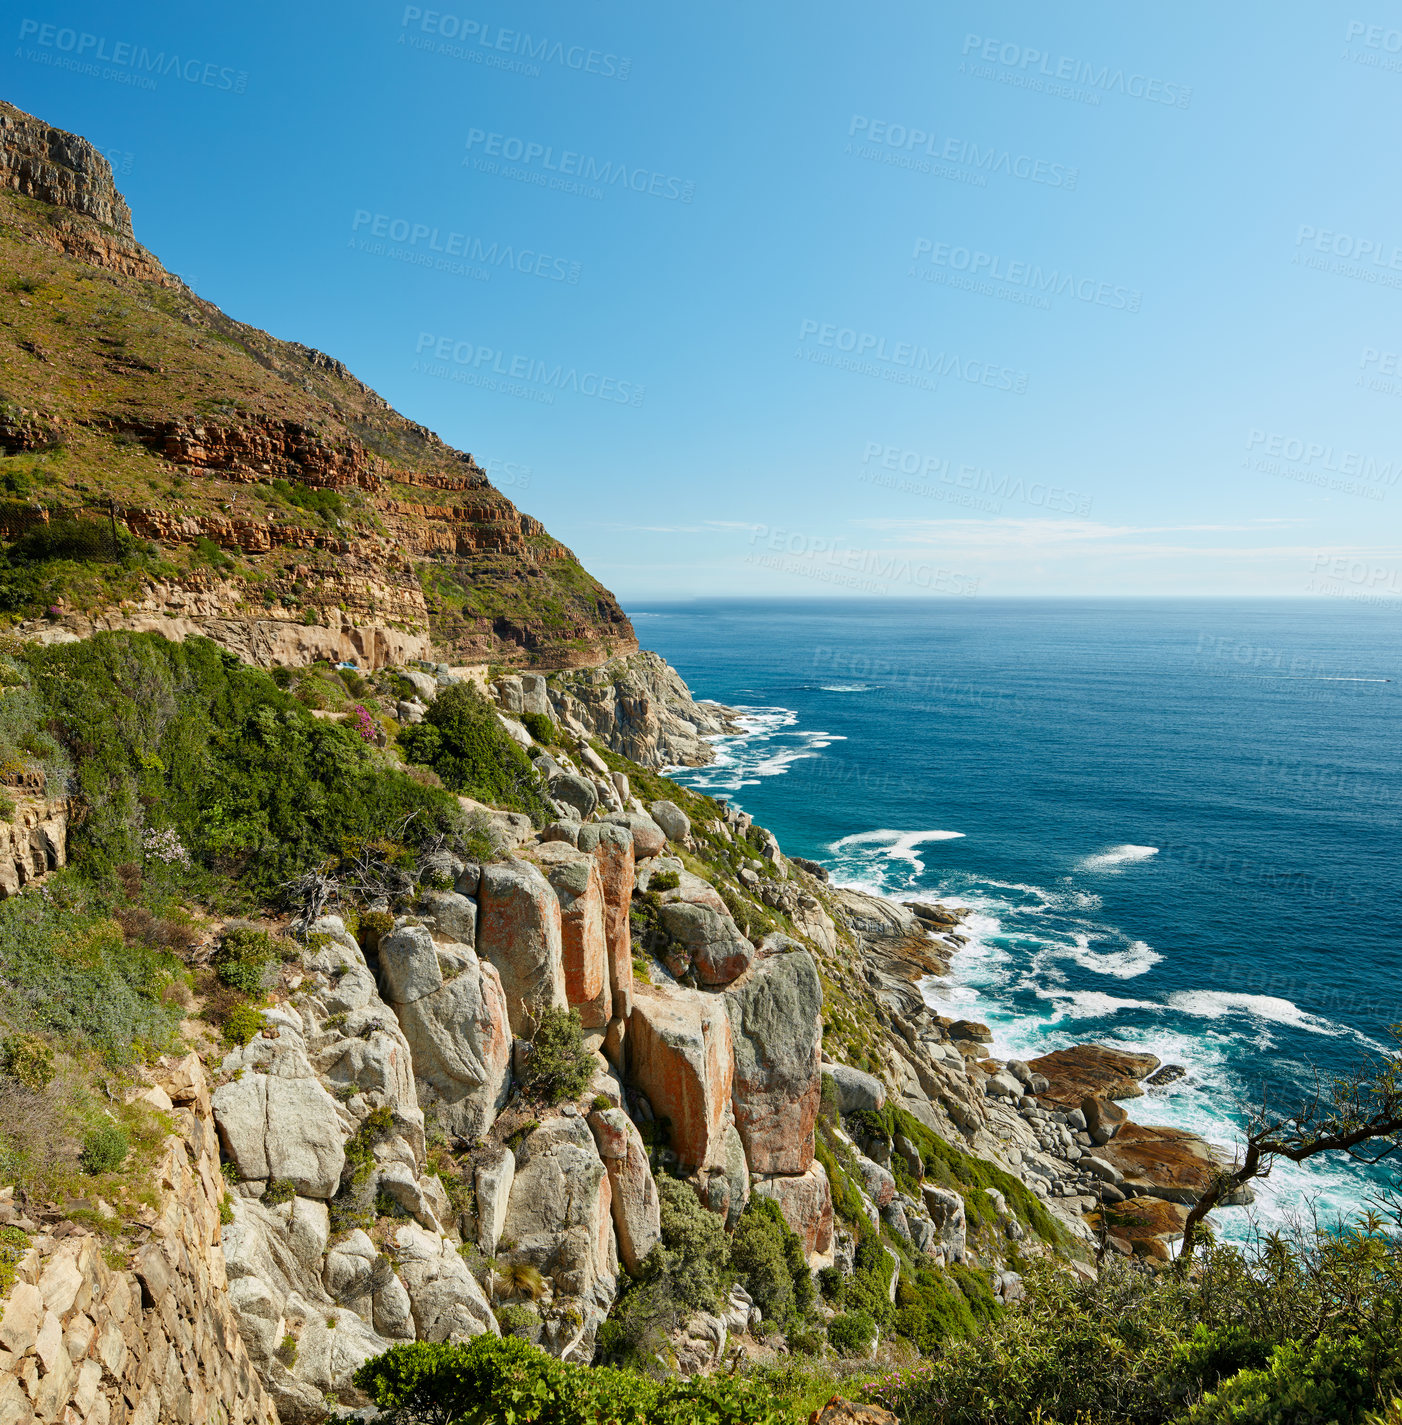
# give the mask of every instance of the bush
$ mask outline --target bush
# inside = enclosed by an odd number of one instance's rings
[[[545,714],[526,712],[521,715],[520,721],[536,742],[547,746],[556,744],[559,739],[558,729],[552,719]]]
[[[103,1123],[92,1129],[84,1136],[80,1157],[80,1163],[84,1171],[92,1175],[115,1171],[122,1166],[129,1150],[129,1140],[126,1131],[114,1123]]]
[[[577,1009],[548,1008],[540,1014],[522,1077],[523,1087],[552,1104],[579,1096],[592,1080],[597,1062],[583,1044],[581,1019]]]
[[[807,1314],[813,1306],[812,1278],[808,1270],[802,1242],[785,1221],[777,1201],[757,1194],[750,1199],[735,1229],[730,1248],[730,1265],[767,1320],[782,1323]]]
[[[422,723],[401,729],[397,741],[407,760],[432,768],[448,789],[487,803],[526,812],[536,825],[543,825],[550,815],[539,778],[522,750],[506,733],[492,707],[470,683],[457,683],[442,689],[429,707]]]
[[[417,1342],[398,1345],[361,1366],[353,1380],[382,1409],[402,1412],[399,1418],[444,1421],[456,1425],[494,1425],[502,1419],[539,1425],[713,1425],[778,1425],[792,1418],[773,1394],[745,1380],[720,1377],[657,1380],[631,1371],[561,1362],[519,1338],[484,1335],[467,1344]]]
[[[66,872],[49,879],[46,895],[22,895],[0,902],[0,1001],[18,1036],[31,1029],[54,1035],[70,1046],[95,1049],[111,1063],[124,1063],[174,1046],[179,1010],[165,1002],[181,968],[171,955],[142,943],[128,945],[120,925],[96,910],[91,892]]]
[[[18,1035],[6,1039],[0,1052],[5,1073],[33,1092],[42,1092],[53,1079],[56,1071],[52,1051],[41,1039],[31,1035]]]
[[[296,1184],[291,1179],[278,1179],[269,1184],[261,1200],[265,1206],[274,1207],[290,1202],[297,1196]]]
[[[236,1046],[246,1045],[261,1030],[264,1015],[260,1009],[249,1003],[235,1005],[228,1013],[222,1026],[223,1038],[230,1044]]]
[[[278,957],[272,937],[265,931],[240,926],[226,930],[220,947],[213,959],[217,975],[226,984],[247,994],[257,994],[261,991],[266,970]]]
[[[334,867],[366,844],[407,825],[407,837],[423,839],[454,830],[462,814],[446,791],[421,786],[339,722],[318,720],[270,677],[199,637],[177,645],[155,634],[103,633],[79,643],[31,648],[25,651],[44,710],[39,722],[54,727],[74,762],[83,815],[70,834],[70,857],[86,876],[104,881],[123,863],[140,861],[142,831],[149,825],[169,829],[197,867],[238,879],[244,897],[270,903],[289,879],[314,866]],[[173,864],[166,868],[172,876],[196,874]]]
[[[837,1315],[828,1325],[828,1338],[833,1348],[842,1354],[851,1356],[866,1355],[870,1350],[876,1335],[876,1323],[865,1311]]]

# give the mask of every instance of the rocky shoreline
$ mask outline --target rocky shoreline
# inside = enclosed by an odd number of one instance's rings
[[[903,1102],[939,1132],[957,1132],[980,1155],[998,1162],[1040,1196],[1076,1231],[1126,1255],[1170,1260],[1189,1208],[1225,1165],[1204,1138],[1184,1130],[1134,1122],[1119,1103],[1182,1074],[1180,1067],[1094,1043],[1053,1051],[1027,1062],[996,1060],[985,1046],[992,1036],[985,1025],[940,1016],[928,1006],[921,988],[931,977],[945,977],[966,938],[959,930],[965,910],[915,901],[898,903],[832,884],[825,867],[802,858],[784,858],[776,840],[772,852],[798,875],[828,889],[863,956],[863,976],[884,1022]],[[715,757],[710,740],[744,732],[737,710],[694,698],[681,677],[656,654],[639,653],[581,672],[539,680],[536,701],[575,732],[603,739],[612,749],[648,765],[703,765]],[[513,679],[497,684],[504,708],[514,705]],[[1248,1192],[1225,1205],[1251,1202]]]

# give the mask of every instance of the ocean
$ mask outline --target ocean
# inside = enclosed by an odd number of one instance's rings
[[[1313,1079],[1393,1046],[1387,1027],[1402,1018],[1402,890],[1397,869],[1402,812],[1402,609],[1332,601],[996,600],[979,597],[911,602],[712,602],[630,608],[641,641],[679,669],[695,694],[745,709],[747,734],[719,741],[714,765],[675,774],[687,785],[730,799],[776,833],[786,852],[823,862],[835,880],[897,899],[935,899],[968,907],[968,944],[925,997],[943,1013],[985,1020],[998,1056],[1028,1057],[1086,1040],[1151,1052],[1187,1073],[1129,1106],[1136,1120],[1178,1126],[1231,1146],[1249,1103],[1284,1103],[1308,1091]],[[1312,1211],[1328,1220],[1360,1210],[1382,1181],[1380,1170],[1322,1158],[1277,1166],[1252,1207],[1219,1212],[1221,1234],[1234,1239]]]

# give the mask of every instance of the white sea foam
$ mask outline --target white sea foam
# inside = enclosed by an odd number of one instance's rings
[[[966,833],[945,830],[903,831],[888,829],[879,829],[846,836],[833,843],[829,849],[839,857],[859,856],[877,858],[890,864],[905,863],[910,867],[910,874],[918,875],[924,871],[925,865],[916,848],[928,843],[963,838]]]
[[[1340,1037],[1350,1033],[1346,1027],[1304,1011],[1290,1000],[1274,996],[1203,990],[1174,992],[1168,998],[1168,1007],[1178,1012],[1201,1018],[1219,1020],[1231,1015],[1243,1015],[1329,1037]]]
[[[1074,933],[1074,944],[1063,947],[1061,953],[1082,967],[1095,973],[1122,979],[1134,978],[1145,973],[1162,960],[1162,956],[1143,941],[1133,941],[1126,947],[1110,950],[1098,950],[1092,947],[1090,934]]]
[[[822,691],[838,693],[864,693],[872,690],[870,685],[860,684],[824,684],[819,686]]]
[[[1145,860],[1157,854],[1159,848],[1132,844],[1122,844],[1083,859],[1077,866],[1078,870],[1094,872],[1108,872],[1115,871],[1125,865]]]

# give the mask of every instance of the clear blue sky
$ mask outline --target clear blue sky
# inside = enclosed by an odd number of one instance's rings
[[[398,407],[476,457],[625,601],[702,594],[1336,594],[1391,598],[1402,592],[1402,193],[1395,154],[1402,125],[1402,13],[1375,0],[1307,4],[919,4],[777,0],[699,5],[479,1],[442,10],[382,3],[199,6],[22,2],[7,18],[5,97],[111,151],[141,239],[231,315],[333,353]]]

